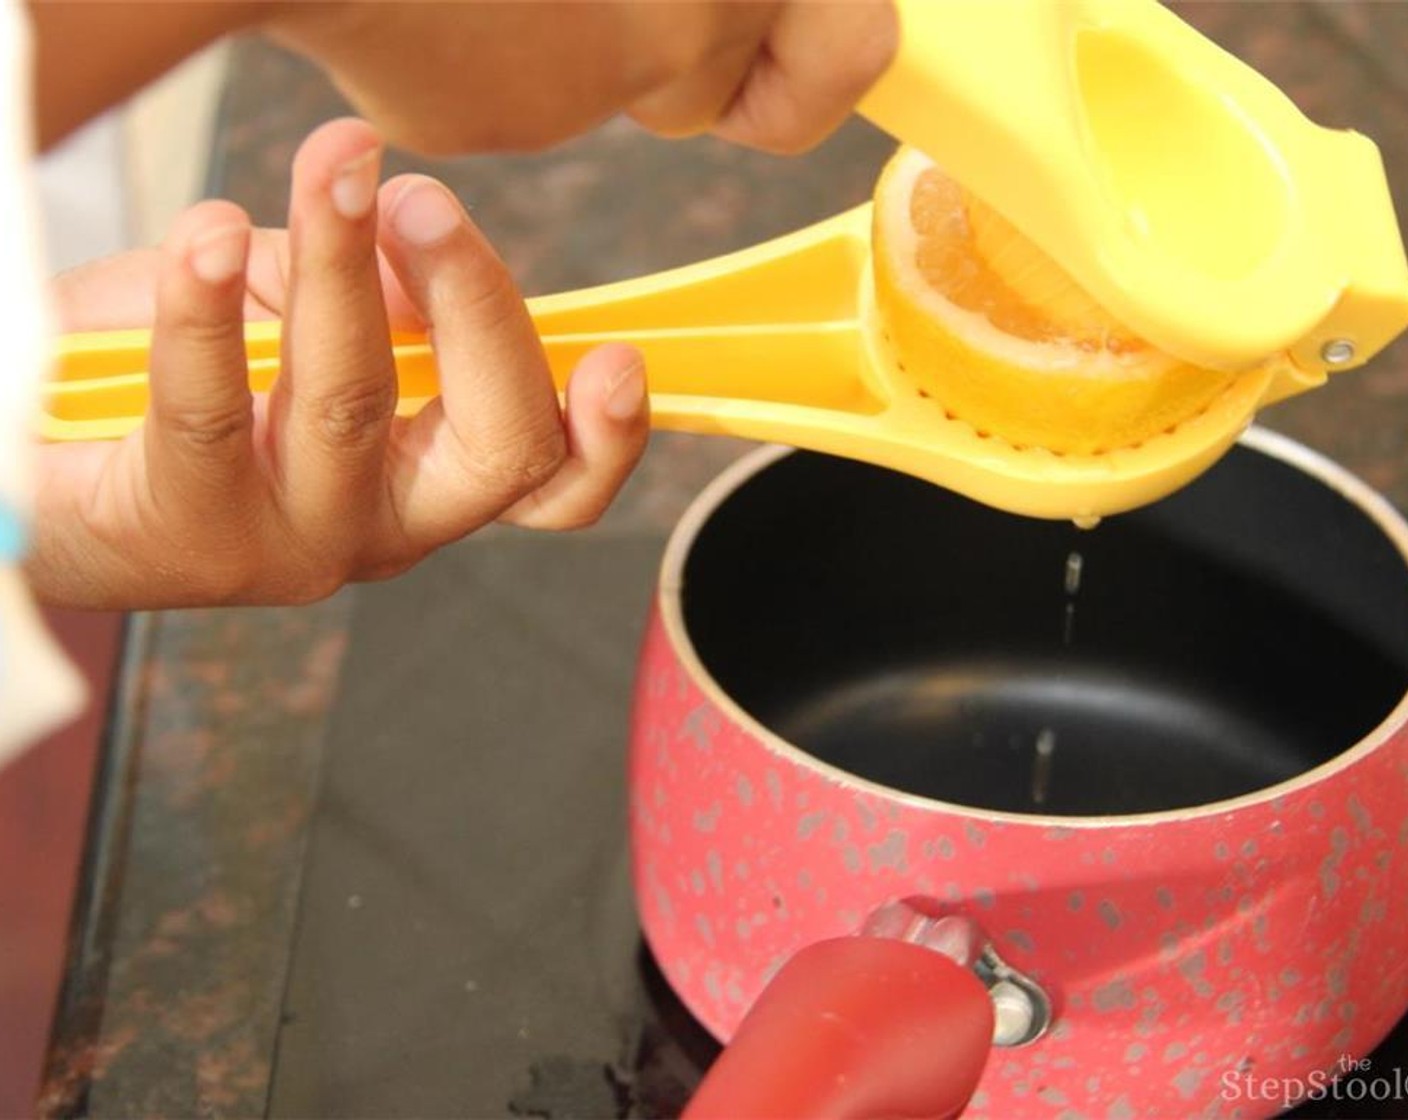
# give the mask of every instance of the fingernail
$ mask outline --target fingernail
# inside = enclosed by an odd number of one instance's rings
[[[396,201],[391,216],[392,223],[397,233],[408,242],[421,246],[429,246],[441,240],[461,224],[464,214],[459,205],[447,189],[435,180],[425,179],[407,186]]]
[[[604,409],[608,416],[619,421],[631,420],[639,413],[643,404],[646,390],[643,365],[636,361],[614,375],[607,384]]]
[[[190,267],[199,279],[210,285],[217,285],[228,281],[244,270],[247,257],[250,229],[247,225],[232,225],[208,231],[193,239],[187,251]]]
[[[381,148],[373,148],[343,165],[336,173],[330,187],[331,199],[335,210],[343,217],[349,220],[356,220],[365,217],[370,211],[375,201],[379,179]]]

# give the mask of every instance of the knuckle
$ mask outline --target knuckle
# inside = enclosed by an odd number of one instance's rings
[[[663,27],[655,28],[649,44],[636,52],[630,63],[630,82],[641,93],[657,92],[681,80],[695,70],[706,53],[704,45],[692,26],[685,27],[694,21],[688,9],[681,9],[672,14],[679,25],[669,30]]]
[[[244,401],[239,405],[204,408],[180,407],[164,407],[157,411],[156,419],[161,431],[180,442],[201,449],[212,449],[249,438],[253,428],[253,414],[250,402]]]
[[[774,155],[790,157],[804,155],[816,146],[818,139],[809,133],[796,132],[783,129],[775,129],[760,136],[757,145],[760,149]]]
[[[202,584],[201,601],[214,605],[304,606],[323,601],[340,589],[350,578],[351,564],[341,553],[339,542],[319,541],[261,517],[248,524],[223,526],[219,541],[206,544],[199,562]]]
[[[476,330],[492,333],[502,330],[527,313],[513,278],[506,267],[495,254],[475,254],[462,262],[457,293],[453,296],[455,314],[473,323]]]
[[[326,575],[307,578],[293,585],[287,598],[283,600],[284,604],[292,606],[307,606],[322,602],[330,598],[346,584],[347,580],[341,577],[333,578]]]
[[[840,52],[841,78],[851,80],[849,91],[858,97],[871,87],[893,62],[899,48],[900,24],[893,0],[882,0],[866,12],[864,31],[850,39],[850,50]]]
[[[355,560],[363,533],[343,525],[340,531],[331,524],[317,530],[305,525],[290,528],[283,553],[289,558],[279,601],[289,605],[310,605],[328,599],[354,578]]]
[[[201,567],[204,586],[203,600],[215,605],[225,606],[242,605],[258,594],[258,570],[252,565],[237,561],[213,563],[207,562]]]
[[[240,340],[242,321],[227,314],[221,314],[202,304],[173,302],[159,307],[162,328],[179,340],[181,349],[188,353],[220,353],[231,343]]]
[[[499,496],[515,499],[536,490],[554,476],[565,462],[567,455],[566,439],[559,425],[554,424],[505,443],[494,450],[479,453],[471,460],[471,472],[478,483]]]
[[[678,79],[697,72],[717,58],[735,48],[739,39],[749,37],[751,21],[733,16],[726,18],[705,6],[675,7],[667,6],[657,14],[663,22],[656,42],[661,74],[671,79]]]
[[[414,553],[387,560],[382,560],[358,566],[350,576],[350,581],[361,583],[379,582],[395,578],[405,573],[417,564],[424,555],[423,550],[418,550]]]
[[[794,91],[779,88],[766,97],[751,97],[742,100],[730,109],[713,130],[723,137],[767,153],[786,156],[802,154],[816,145],[825,132],[797,101]]]
[[[340,564],[334,565],[325,560],[316,562],[306,560],[292,565],[272,587],[270,601],[280,605],[299,606],[311,605],[328,599],[345,585],[350,575],[349,567]]]
[[[813,150],[825,137],[827,131],[814,122],[806,120],[798,114],[779,114],[777,118],[760,128],[758,147],[774,155],[793,157],[804,155]]]
[[[312,405],[319,434],[326,444],[335,448],[359,448],[380,437],[394,415],[397,402],[397,391],[394,384],[378,379],[374,381],[351,384],[325,394]]]
[[[858,48],[846,56],[848,64],[838,73],[838,86],[843,96],[849,100],[857,100],[867,92],[894,60],[895,46],[893,40],[882,38],[870,38],[862,41]]]
[[[751,130],[750,143],[771,154],[790,156],[803,154],[813,148],[821,138],[814,121],[810,120],[804,109],[790,96],[779,96],[762,112],[757,112],[747,124]]]

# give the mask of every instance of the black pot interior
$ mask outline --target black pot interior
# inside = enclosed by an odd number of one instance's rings
[[[1252,792],[1313,768],[1353,745],[1387,716],[1408,687],[1408,569],[1394,546],[1362,511],[1326,485],[1266,454],[1239,446],[1202,478],[1161,503],[1106,520],[1094,530],[1007,515],[898,473],[807,452],[786,456],[746,482],[707,520],[686,562],[682,595],[686,627],[703,664],[721,687],[762,724],[819,759],[886,786],[982,809],[1062,815],[1123,814],[1193,806]]]

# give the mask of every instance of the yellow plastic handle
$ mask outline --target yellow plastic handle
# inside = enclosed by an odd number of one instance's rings
[[[1358,366],[1408,325],[1408,268],[1378,150],[1363,136],[1316,127],[1275,86],[1152,0],[897,0],[903,30],[897,60],[859,106],[872,121],[926,153],[1054,258],[1114,316],[1159,348],[1201,367],[1238,371],[1285,353],[1306,373]]]
[[[593,346],[612,340],[640,347],[649,369],[653,426],[769,440],[782,431],[818,430],[800,444],[814,447],[836,423],[832,413],[873,414],[881,409],[862,352],[857,295],[868,254],[869,206],[864,206],[803,231],[742,252],[639,279],[531,300],[528,304],[559,390],[578,360]],[[117,439],[139,426],[146,411],[151,337],[146,329],[70,334],[59,340],[54,371],[46,389],[38,435],[50,441]],[[432,350],[423,337],[403,334],[393,340],[402,415],[414,414],[439,392],[439,376]],[[246,346],[252,390],[268,391],[280,371],[281,324],[272,320],[247,325]]]
[[[639,345],[648,363],[653,426],[774,441],[866,461],[923,478],[1004,510],[1041,517],[1089,518],[1139,506],[1175,490],[1213,462],[1235,439],[1269,388],[1269,369],[1246,374],[1211,408],[1167,436],[1098,456],[1057,455],[1035,447],[1017,447],[951,416],[894,360],[874,306],[869,237],[871,206],[865,205],[817,225],[742,252],[644,278],[535,300],[529,304],[558,387],[589,347],[611,339]],[[71,335],[60,340],[56,376],[48,386],[39,434],[52,441],[117,439],[140,425],[147,403],[150,335],[143,330]],[[438,391],[434,354],[422,338],[394,339],[402,414],[415,413]],[[254,323],[246,334],[251,386],[267,391],[279,372],[281,336],[278,323]]]

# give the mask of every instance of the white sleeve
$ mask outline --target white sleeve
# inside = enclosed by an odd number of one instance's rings
[[[84,693],[78,676],[59,650],[30,599],[18,568],[31,504],[30,425],[48,358],[51,326],[40,243],[40,229],[33,187],[29,25],[22,0],[0,0],[0,329],[6,345],[0,363],[0,766],[30,742],[77,712]]]
[[[30,45],[27,18],[21,0],[0,0],[0,246],[0,314],[4,321],[6,355],[0,377],[0,500],[23,518],[29,510],[29,480],[28,427],[46,360],[50,330],[49,310],[45,294],[40,228],[32,170],[33,140],[29,99],[30,77]]]

